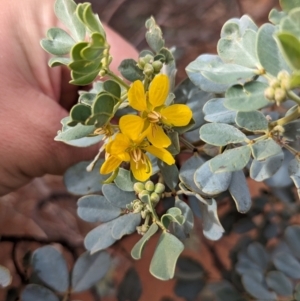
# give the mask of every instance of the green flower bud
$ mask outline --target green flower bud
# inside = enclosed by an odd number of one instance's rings
[[[160,195],[158,193],[154,192],[152,192],[150,196],[150,199],[153,204],[157,204],[158,203],[160,199]]]
[[[285,79],[288,79],[290,76],[288,72],[284,70],[283,70],[279,72],[277,76],[277,78],[280,82],[281,81]]]
[[[153,62],[153,58],[154,58],[152,55],[148,54],[144,57],[143,58],[146,64],[147,63],[152,63]]]
[[[285,90],[290,90],[291,86],[290,82],[290,78],[285,78],[281,80],[281,88]]]
[[[149,191],[145,190],[141,191],[138,195],[139,198],[142,199],[140,198],[144,195],[150,195]]]
[[[145,59],[142,57],[138,59],[138,61],[137,66],[141,69],[143,70],[146,63]]]
[[[154,191],[154,183],[151,181],[147,181],[145,184],[145,189],[150,192]]]
[[[276,88],[275,91],[274,98],[277,104],[278,105],[286,99],[286,91],[284,89],[280,88]]]
[[[165,190],[165,185],[161,183],[157,183],[155,186],[154,192],[157,192],[155,193],[160,194],[164,192]]]
[[[265,98],[266,98],[271,101],[274,101],[275,89],[271,87],[269,87],[265,89],[264,94]]]
[[[273,79],[269,82],[269,86],[273,88],[281,87],[280,86],[280,81],[277,79]]]
[[[99,73],[99,76],[104,77],[107,73],[108,72],[104,69],[101,69]]]
[[[155,73],[159,73],[163,66],[163,63],[160,61],[154,61],[152,64],[153,68]]]
[[[154,70],[154,69],[151,64],[147,63],[147,65],[146,63],[144,67],[144,71],[143,73],[147,76],[151,76],[153,74]]]
[[[142,192],[145,188],[145,185],[144,184],[140,182],[136,182],[133,187],[135,192],[138,193]]]

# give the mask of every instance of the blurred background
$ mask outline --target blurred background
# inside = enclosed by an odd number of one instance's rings
[[[176,46],[177,65],[178,71],[177,78],[178,82],[185,78],[185,67],[201,53],[215,53],[217,43],[222,25],[229,19],[247,14],[251,16],[258,25],[266,22],[268,13],[272,7],[278,6],[278,0],[151,0],[147,1],[135,0],[91,0],[94,11],[98,13],[103,23],[107,23],[138,49],[142,50],[146,48],[145,35],[145,20],[152,15],[161,27],[167,47]],[[80,220],[76,214],[76,202],[78,197],[69,194],[64,187],[62,177],[56,176],[46,176],[35,180],[25,187],[0,199],[0,234],[2,238],[0,252],[0,263],[10,269],[13,273],[13,282],[11,286],[20,287],[24,281],[24,272],[22,268],[22,258],[26,252],[49,243],[55,243],[63,251],[71,267],[73,255],[80,255],[84,250],[82,243],[85,235],[94,226]],[[71,299],[86,301],[94,300],[113,301],[169,301],[204,300],[199,295],[203,282],[193,282],[196,285],[183,289],[193,291],[192,297],[184,297],[175,289],[179,278],[166,282],[154,279],[148,272],[149,264],[155,245],[155,239],[147,248],[143,261],[135,262],[130,256],[130,250],[138,239],[134,234],[115,244],[111,250],[114,257],[113,265],[110,272],[96,289],[74,297]],[[217,242],[205,241],[201,229],[201,221],[197,220],[195,230],[187,244],[181,264],[182,268],[189,265],[195,268],[192,279],[198,279],[199,273],[203,273],[201,266],[205,268],[205,278],[209,281],[216,281],[222,279],[223,271],[230,268],[231,262],[229,257],[230,251],[234,246],[241,235],[237,233],[230,233]],[[231,212],[232,204],[225,198],[219,203],[220,215]],[[265,195],[265,186],[261,184],[251,184],[253,197]],[[0,300],[6,300],[7,290],[0,290]],[[237,219],[241,218],[239,214],[232,214],[230,225]]]

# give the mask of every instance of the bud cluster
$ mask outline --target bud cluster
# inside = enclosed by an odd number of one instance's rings
[[[276,102],[277,105],[279,105],[287,99],[287,92],[290,88],[290,76],[288,72],[286,71],[281,71],[280,73],[279,71],[277,78],[272,79],[269,83],[269,87],[265,90],[264,95],[267,99],[271,101]]]
[[[146,56],[142,57],[141,56],[138,60],[137,66],[142,70],[145,75],[145,76],[149,77],[157,74],[160,73],[161,70],[163,66],[163,63],[159,60],[154,60],[154,58],[152,55],[148,54]]]
[[[154,184],[152,181],[147,181],[145,184],[140,182],[135,183],[134,186],[134,190],[140,199],[143,195],[149,195],[151,201],[154,206],[158,203],[160,199],[162,194],[165,190],[165,185],[161,183]]]

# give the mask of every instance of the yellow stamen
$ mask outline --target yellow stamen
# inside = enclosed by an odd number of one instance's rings
[[[161,118],[161,114],[159,114],[159,113],[155,111],[150,111],[152,112],[148,113],[147,117],[149,121],[149,122],[153,123],[157,123],[159,122]]]

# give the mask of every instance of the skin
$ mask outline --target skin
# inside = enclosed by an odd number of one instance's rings
[[[6,194],[24,185],[34,178],[49,174],[61,174],[70,166],[80,161],[91,159],[96,154],[98,147],[92,147],[83,149],[70,146],[53,140],[57,132],[61,127],[60,120],[67,115],[70,108],[77,100],[77,87],[69,84],[69,70],[59,67],[49,68],[47,63],[50,56],[39,46],[39,41],[46,36],[47,30],[51,27],[63,27],[57,20],[53,11],[54,0],[28,0],[24,1],[10,0],[1,0],[0,23],[0,102],[1,106],[0,113],[0,195]],[[116,72],[118,65],[124,58],[137,57],[136,50],[111,29],[107,28],[108,41],[111,45],[111,52],[114,58],[111,69]]]

